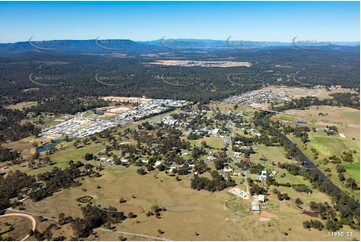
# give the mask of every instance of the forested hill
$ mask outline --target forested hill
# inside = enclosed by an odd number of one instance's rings
[[[158,52],[126,52],[101,48],[91,40],[80,42],[87,43],[87,47],[108,53],[65,53],[54,50],[41,50],[31,47],[25,47],[36,51],[20,52],[26,50],[20,47],[30,43],[14,44],[14,50],[19,50],[16,54],[8,55],[0,55],[0,93],[2,97],[0,105],[7,105],[25,101],[34,101],[42,103],[47,103],[53,100],[74,99],[86,97],[113,96],[134,96],[138,97],[182,99],[198,102],[207,102],[211,100],[218,100],[270,85],[280,85],[304,87],[310,88],[316,85],[322,85],[327,86],[338,85],[359,90],[360,70],[359,47],[329,47],[315,51],[309,51],[294,47],[263,49],[237,50],[232,48],[224,49],[213,49],[201,51],[182,51],[167,49],[163,46],[155,46],[122,40],[118,42],[98,42],[99,45],[113,46],[117,44],[130,47],[134,49],[167,50]],[[249,67],[241,66],[215,67],[207,64],[216,62],[237,63],[249,63]],[[188,61],[190,65],[166,65],[154,64],[160,60],[171,61]],[[205,63],[205,66],[193,65],[196,61]],[[66,49],[66,41],[63,46],[60,50]],[[72,48],[76,49],[76,40]]]
[[[164,47],[160,47],[152,45],[139,43],[135,42],[131,40],[124,39],[112,40],[103,40],[95,39],[93,40],[58,40],[40,41],[32,40],[21,42],[12,43],[0,44],[0,53],[7,55],[9,55],[27,52],[41,52],[48,51],[46,52],[65,53],[102,53],[125,52],[133,53],[136,52],[148,52],[159,51],[164,50]]]
[[[134,53],[172,51],[188,51],[201,50],[208,51],[212,49],[233,50],[240,51],[270,49],[281,49],[285,48],[312,49],[335,50],[352,51],[359,49],[359,42],[342,42],[334,44],[302,46],[296,43],[288,42],[276,42],[238,41],[230,39],[220,40],[177,39],[166,39],[165,37],[158,40],[148,41],[135,41],[127,39],[102,39],[98,38],[87,40],[37,40],[32,37],[27,41],[11,43],[0,43],[0,53],[4,55],[9,55],[27,52],[42,51],[49,51],[59,53],[116,53],[120,52],[129,53]]]

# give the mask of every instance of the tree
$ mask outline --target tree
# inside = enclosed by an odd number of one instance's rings
[[[303,223],[303,227],[306,229],[310,229],[311,227],[311,223],[308,221],[304,221]]]
[[[299,198],[298,198],[295,200],[295,204],[300,207],[303,203],[301,199]]]
[[[67,134],[64,138],[65,143],[66,142],[69,142],[70,140],[69,136]]]
[[[346,186],[349,188],[353,189],[357,189],[358,187],[356,182],[355,179],[354,179],[350,177],[346,179]]]
[[[330,231],[334,232],[341,228],[343,226],[341,225],[337,222],[330,220],[328,220],[325,225],[326,229]]]
[[[85,156],[85,160],[90,161],[88,160],[92,160],[94,156],[93,155],[92,153],[86,153]]]
[[[339,181],[343,182],[345,180],[345,176],[341,173],[339,174],[338,175]]]
[[[141,175],[145,175],[146,173],[146,171],[142,168],[141,168],[137,170],[137,173]]]
[[[40,155],[40,154],[36,149],[36,151],[33,156],[34,159],[39,159]]]

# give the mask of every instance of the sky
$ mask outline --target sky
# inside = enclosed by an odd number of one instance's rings
[[[360,2],[0,2],[0,43],[26,41],[32,36],[33,40],[96,39],[99,35],[101,39],[129,39],[137,41],[158,40],[164,36],[168,39],[177,38],[208,39],[224,40],[231,36],[235,39],[239,40],[291,42],[295,36],[303,40],[328,41],[359,41],[360,31]]]

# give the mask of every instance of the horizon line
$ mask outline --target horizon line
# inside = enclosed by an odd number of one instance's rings
[[[48,39],[32,40],[33,36],[26,40],[20,40],[13,42],[0,42],[0,44],[12,44],[29,42],[34,41],[32,42],[47,41],[96,41],[98,37],[97,37],[93,39]],[[265,42],[272,43],[272,42],[288,44],[292,44],[294,43],[293,38],[297,37],[298,36],[294,36],[294,37],[289,40],[291,41],[273,40],[261,40],[239,39],[234,39],[229,41],[239,41],[260,42]],[[360,43],[360,40],[336,40],[338,41],[331,40],[327,40],[305,39],[300,39],[297,41],[313,41],[317,42],[326,43],[326,42],[333,43]],[[136,42],[146,42],[157,41],[161,42],[162,38],[166,37],[165,36],[163,37],[158,39],[142,40],[136,40],[128,38],[102,38],[98,40],[128,40]],[[228,36],[226,39],[216,39],[198,38],[200,39],[194,38],[167,38],[164,40],[189,40],[218,41],[222,41],[227,42],[227,41]]]

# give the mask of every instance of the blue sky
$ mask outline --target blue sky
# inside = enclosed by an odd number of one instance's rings
[[[291,42],[292,38],[296,36],[303,40],[332,41],[359,41],[360,31],[360,9],[359,2],[0,2],[0,43],[26,41],[33,35],[33,40],[71,39],[93,39],[99,36],[103,39],[155,40],[163,37],[174,38],[216,39],[224,40],[230,36],[234,39],[242,40]]]

